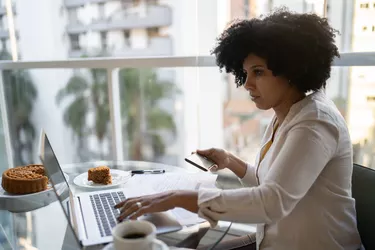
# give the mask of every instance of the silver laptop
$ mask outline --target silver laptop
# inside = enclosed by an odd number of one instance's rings
[[[43,129],[40,136],[40,158],[46,170],[46,172],[58,198],[67,217],[69,226],[72,228],[76,238],[82,247],[107,243],[112,241],[111,230],[117,223],[116,219],[119,214],[119,209],[113,209],[114,205],[126,198],[126,190],[120,188],[116,189],[108,189],[100,191],[90,192],[73,195],[71,191],[49,141]],[[157,234],[174,232],[183,228],[176,220],[165,213],[155,213],[140,217],[139,219],[149,221],[155,225],[157,229]]]

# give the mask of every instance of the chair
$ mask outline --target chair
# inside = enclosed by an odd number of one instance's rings
[[[375,249],[375,218],[374,214],[375,210],[375,170],[368,168],[362,166],[355,163],[353,167],[352,184],[352,195],[356,202],[357,223],[357,227],[362,241],[363,246],[367,249]]]

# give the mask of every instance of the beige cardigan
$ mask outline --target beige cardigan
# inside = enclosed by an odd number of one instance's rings
[[[339,249],[352,250],[360,248],[360,239],[356,225],[355,202],[351,195],[352,157],[352,146],[348,130],[345,121],[333,103],[327,98],[323,92],[319,91],[308,96],[292,106],[287,116],[277,131],[272,145],[259,166],[258,172],[259,184],[256,175],[259,158],[258,154],[255,166],[248,165],[247,172],[241,181],[248,187],[232,190],[200,189],[198,201],[200,216],[207,219],[214,227],[219,220],[257,224],[257,249],[298,250],[316,250],[321,249],[334,250]],[[270,139],[274,117],[267,129],[262,142],[262,146]]]

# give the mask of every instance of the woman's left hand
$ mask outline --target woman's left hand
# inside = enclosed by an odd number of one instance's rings
[[[150,213],[161,212],[166,211],[172,209],[176,207],[175,200],[176,202],[177,191],[170,191],[157,194],[138,197],[132,198],[127,199],[115,205],[115,209],[120,209],[120,215],[117,219],[121,221],[125,219],[135,219],[145,214]]]

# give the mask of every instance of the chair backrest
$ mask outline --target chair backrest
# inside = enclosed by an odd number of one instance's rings
[[[362,241],[363,246],[367,249],[375,249],[375,183],[375,170],[361,166],[355,163],[353,167],[352,186],[352,195],[356,202],[357,223],[357,227]]]

